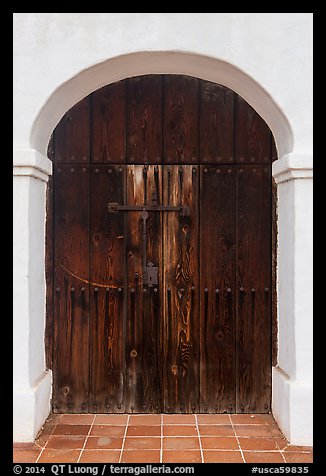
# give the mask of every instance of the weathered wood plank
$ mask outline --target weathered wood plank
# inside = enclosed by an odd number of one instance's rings
[[[206,81],[200,81],[200,160],[202,164],[226,163],[230,163],[234,162],[234,92],[226,87]]]
[[[237,163],[270,163],[271,158],[270,154],[271,140],[271,135],[270,130],[265,122],[251,106],[243,99],[240,96],[236,95],[236,151]]]
[[[91,168],[91,213],[90,246],[90,376],[90,411],[101,413],[110,412],[118,413],[124,411],[124,329],[123,290],[125,269],[124,264],[124,218],[121,213],[113,214],[108,212],[108,202],[123,203],[125,183],[125,166],[115,165],[99,165]]]
[[[54,241],[53,224],[53,177],[50,176],[47,184],[46,201],[46,218],[45,259],[46,281],[46,315],[45,338],[45,347],[46,365],[48,369],[52,369],[53,349],[53,327],[54,323],[53,308],[53,275],[54,271],[53,256],[53,245]]]
[[[214,412],[266,412],[270,409],[271,321],[271,301],[276,302],[275,269],[271,263],[271,246],[275,255],[275,228],[272,246],[270,162],[277,158],[274,140],[265,122],[245,101],[223,86],[185,76],[151,75],[127,79],[105,87],[76,104],[60,121],[49,144],[49,156],[54,162],[54,253],[51,257],[51,199],[48,200],[47,247],[47,269],[54,263],[54,290],[47,270],[47,322],[46,327],[47,366],[51,366],[51,344],[53,348],[54,395],[54,412],[165,412],[169,413]],[[181,216],[176,212],[150,212],[146,224],[146,265],[149,261],[159,268],[159,284],[143,291],[143,232],[141,212],[107,213],[108,201],[133,205],[157,203],[167,205],[190,205],[190,216]],[[52,332],[51,301],[53,304],[53,337]],[[274,304],[273,332],[276,336]],[[274,337],[273,362],[276,354]]]
[[[160,354],[160,319],[161,312],[160,301],[161,269],[159,273],[159,285],[151,288],[144,286],[143,277],[143,258],[144,254],[143,221],[141,217],[141,212],[126,212],[127,266],[127,279],[128,283],[127,300],[126,347],[126,412],[156,413],[161,411],[161,383],[159,366],[161,361]],[[127,181],[127,204],[132,205],[150,204],[157,197],[158,204],[162,202],[162,179],[160,166],[128,166]],[[146,224],[146,264],[150,261],[156,266],[161,267],[162,259],[161,234],[161,214],[157,212],[150,212]]]
[[[277,190],[277,185],[273,177],[272,180],[271,192],[272,196],[272,205],[271,203],[272,211],[271,217],[272,223],[272,242],[271,246],[272,264],[271,276],[272,294],[272,308],[271,312],[272,324],[271,334],[272,346],[272,366],[276,366],[278,361],[278,328],[277,295],[277,287],[276,283],[277,271],[277,250],[278,230],[277,226],[278,222],[277,209],[278,205]]]
[[[197,164],[199,160],[198,127],[198,79],[185,76],[177,76],[167,75],[163,77],[163,90],[164,140],[163,144],[164,156],[164,163],[171,164]]]
[[[200,310],[200,378],[201,412],[231,413],[235,411],[235,172],[234,167],[223,165],[221,166],[200,166],[200,297],[201,301]]]
[[[119,81],[102,88],[94,92],[91,96],[91,140],[92,148],[91,161],[94,163],[125,163],[126,159],[126,117],[125,113],[126,107],[126,81]]]
[[[90,101],[89,96],[80,101],[67,112],[60,121],[54,131],[54,146],[55,150],[54,161],[56,163],[69,163],[73,164],[82,163],[88,163],[90,160],[90,107]]]
[[[55,188],[54,205],[54,232],[55,236],[54,249],[54,263],[55,267],[54,284],[54,323],[53,376],[54,380],[53,405],[54,412],[61,413],[79,413],[88,412],[89,373],[89,334],[88,330],[89,322],[89,287],[88,283],[89,271],[89,166],[83,165],[57,165],[54,169],[54,184]]]
[[[145,163],[157,164],[162,163],[162,96],[161,75],[147,75],[128,79],[127,131],[127,162],[133,164],[147,164]]]
[[[163,233],[164,267],[164,393],[164,411],[168,413],[191,413],[199,410],[199,333],[198,270],[198,192],[199,185],[198,166],[173,166],[165,167],[164,174],[164,204],[176,206],[182,205],[190,207],[190,216],[182,216],[175,212],[165,212],[163,219],[164,224]]]
[[[272,134],[272,132],[270,132],[271,136],[271,149],[272,147],[271,156],[271,161],[274,162],[276,160],[278,160],[278,154],[276,145],[275,140]]]
[[[271,385],[271,174],[270,165],[237,166],[237,215],[236,219],[237,233],[237,274],[236,278],[238,295],[237,310],[237,400],[236,410],[240,413],[264,413],[270,411]]]
[[[54,161],[54,133],[52,133],[52,134],[49,141],[47,149],[47,157],[52,161]]]

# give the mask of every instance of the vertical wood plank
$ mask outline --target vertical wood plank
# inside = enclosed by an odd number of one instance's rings
[[[146,287],[143,281],[143,232],[141,212],[127,212],[126,216],[127,262],[127,274],[128,288],[127,293],[126,358],[126,412],[156,413],[161,411],[161,387],[160,368],[161,363],[160,350],[160,324],[161,320],[160,291],[162,281],[161,274],[162,253],[161,240],[162,219],[160,212],[150,212],[147,221],[147,242],[146,246],[147,264],[150,260],[154,265],[159,267],[159,285],[150,288]],[[135,165],[129,165],[127,176],[127,205],[138,205],[151,204],[156,198],[158,203],[162,203],[162,175],[161,168],[153,165],[146,167]]]
[[[57,163],[88,163],[90,160],[90,135],[89,131],[90,127],[90,122],[89,105],[90,101],[88,96],[80,101],[69,110],[63,117],[55,129],[54,134],[54,140],[55,154],[54,161]]]
[[[200,295],[201,299],[200,314],[200,378],[201,412],[218,413],[235,412],[235,172],[234,167],[223,165],[221,166],[200,166]]]
[[[126,107],[126,81],[124,80],[106,86],[94,92],[91,96],[91,116],[92,120],[91,125],[91,134],[92,154],[91,161],[94,163],[125,163],[126,159],[126,117],[125,113]]]
[[[271,131],[270,130],[271,138],[271,149],[272,147],[271,156],[271,161],[274,162],[276,160],[278,160],[278,154],[276,145],[275,140],[273,136]]]
[[[91,168],[91,220],[90,243],[90,383],[90,410],[95,413],[115,412],[124,412],[124,313],[123,306],[124,264],[124,218],[122,213],[108,213],[108,202],[123,203],[124,198],[125,166],[117,165],[96,165]]]
[[[272,256],[272,267],[271,274],[272,284],[272,289],[271,293],[272,297],[272,308],[271,312],[272,316],[272,328],[271,332],[272,348],[272,366],[276,366],[278,359],[278,326],[277,303],[277,287],[276,283],[277,271],[277,253],[278,231],[278,206],[277,189],[277,185],[273,177],[272,180],[271,192],[272,196],[272,218],[271,216],[272,224],[272,248],[271,252]]]
[[[264,413],[270,411],[271,383],[271,173],[270,166],[255,165],[251,166],[237,166],[237,267],[238,311],[237,325],[237,412],[244,413]]]
[[[167,75],[163,77],[163,89],[164,141],[164,162],[170,164],[194,164],[198,163],[199,159],[198,128],[198,79],[185,76],[177,76]]]
[[[231,90],[220,85],[206,81],[200,81],[200,160],[202,164],[226,163],[230,163],[234,162],[234,92]]]
[[[181,216],[176,212],[164,212],[163,246],[164,254],[164,393],[165,402],[164,411],[168,413],[192,413],[199,410],[199,332],[198,273],[198,192],[199,185],[198,166],[174,166],[165,167],[164,174],[164,204],[176,206],[182,205],[190,207],[190,216]]]
[[[251,106],[243,99],[237,95],[236,98],[236,154],[238,163],[270,163],[270,159],[271,135],[270,130],[265,122]]]
[[[161,75],[147,75],[128,79],[127,131],[127,163],[142,164],[148,163],[157,164],[162,163],[162,96]]]
[[[53,275],[54,271],[53,266],[53,242],[54,238],[53,233],[53,177],[50,176],[47,184],[46,203],[46,227],[45,250],[46,287],[46,316],[45,339],[45,344],[46,366],[48,369],[52,369],[53,349],[53,323],[54,325],[53,316]]]
[[[52,133],[52,134],[49,141],[47,149],[47,156],[53,163],[54,159],[54,133]]]
[[[89,373],[89,334],[88,330],[89,320],[89,287],[88,283],[89,269],[89,166],[83,165],[60,165],[54,167],[55,192],[54,203],[54,262],[55,266],[54,285],[54,345],[53,376],[54,380],[53,405],[54,412],[59,413],[65,412],[74,413],[88,412]]]

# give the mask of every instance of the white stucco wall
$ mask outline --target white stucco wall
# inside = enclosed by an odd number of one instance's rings
[[[50,407],[51,375],[45,368],[43,338],[45,313],[44,248],[45,189],[51,165],[45,156],[48,140],[53,129],[64,113],[80,99],[99,87],[127,76],[152,73],[188,74],[224,84],[234,90],[250,103],[271,127],[276,140],[280,159],[273,167],[274,175],[278,177],[279,216],[278,287],[279,346],[279,361],[273,377],[273,412],[287,437],[298,444],[310,444],[312,440],[311,413],[302,411],[305,405],[311,406],[312,384],[312,281],[311,270],[312,236],[311,222],[312,180],[312,13],[14,13],[14,205],[14,410],[17,417],[14,421],[14,436],[16,440],[32,440]]]
[[[30,127],[41,108],[56,88],[86,68],[121,55],[145,51],[185,51],[219,59],[235,65],[257,81],[281,108],[290,123],[296,138],[295,147],[300,153],[311,152],[312,112],[312,14],[306,13],[126,13],[15,13],[14,18],[14,134],[16,147],[23,149],[30,147]]]

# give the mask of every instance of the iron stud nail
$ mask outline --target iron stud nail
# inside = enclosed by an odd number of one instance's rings
[[[231,293],[231,288],[227,288],[227,293]]]
[[[118,289],[118,292],[121,292],[122,290],[122,288],[120,286]]]

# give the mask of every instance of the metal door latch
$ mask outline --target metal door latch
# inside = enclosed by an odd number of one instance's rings
[[[148,287],[151,287],[158,284],[158,267],[155,267],[153,263],[152,262],[148,262],[147,265],[146,274],[146,278]]]
[[[179,212],[182,217],[190,216],[190,206],[172,206],[150,205],[121,205],[117,203],[108,203],[108,209],[109,213],[116,213],[120,211],[139,211],[162,212]]]

